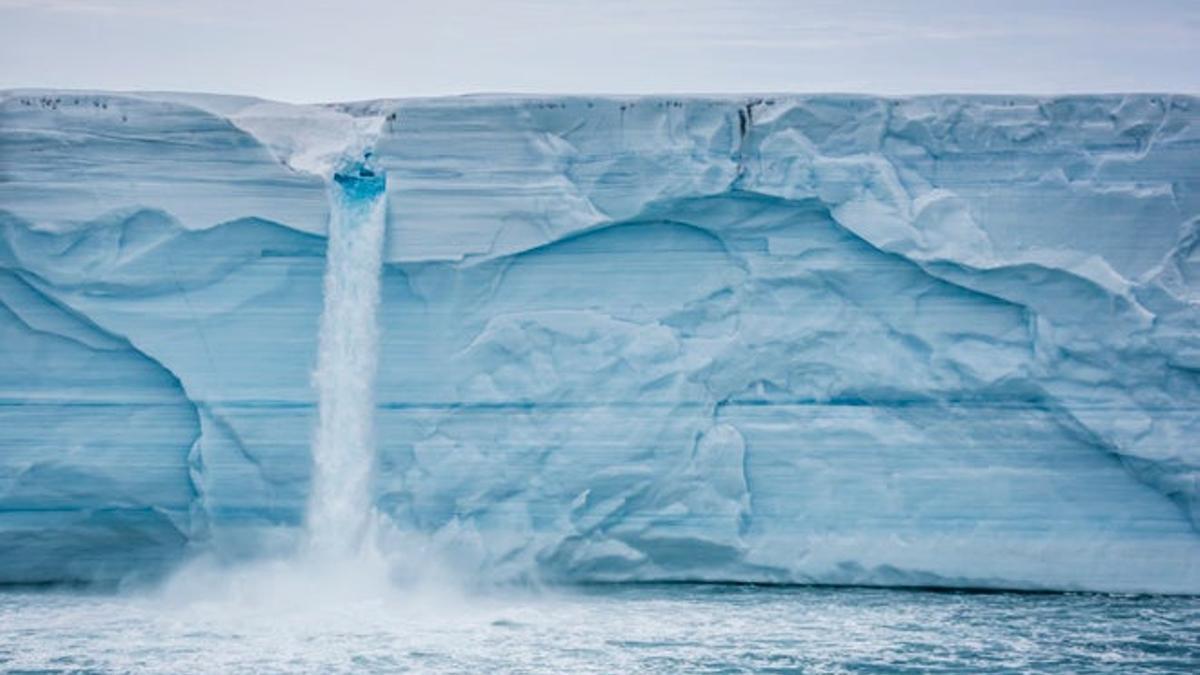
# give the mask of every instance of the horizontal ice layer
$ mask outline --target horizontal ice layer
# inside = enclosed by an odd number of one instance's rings
[[[389,101],[311,108],[219,97],[13,92],[0,101],[0,329],[5,331],[0,455],[0,580],[104,577],[163,564],[192,548],[240,552],[297,523],[307,494],[314,398],[310,384],[321,295],[329,162],[370,145],[390,181],[380,383],[378,505],[399,527],[423,532],[490,575],[613,580],[694,579],[1200,592],[1197,265],[1200,159],[1196,98],[1175,96],[858,98],[854,97],[563,99],[478,98]]]

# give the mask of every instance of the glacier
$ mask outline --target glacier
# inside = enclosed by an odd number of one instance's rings
[[[480,96],[302,105],[202,94],[8,90],[0,94],[0,583],[91,581],[160,574],[201,553],[239,559],[289,545],[302,525],[310,495],[318,395],[314,386],[333,171],[364,152],[387,175],[370,504],[397,529],[419,535],[477,576],[571,582],[710,581],[1200,593],[1200,99],[1188,95],[948,96],[893,98],[841,95],[646,97]]]

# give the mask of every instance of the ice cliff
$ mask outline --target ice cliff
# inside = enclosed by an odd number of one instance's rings
[[[560,580],[701,580],[1200,592],[1200,99],[1184,96],[960,97],[454,98],[297,107],[242,98],[172,94],[0,91],[0,582],[101,579],[166,568],[194,552],[252,555],[296,529],[308,498],[316,395],[311,381],[321,308],[330,171],[339,158],[369,149],[388,176],[373,502],[400,530],[420,533],[482,575]]]

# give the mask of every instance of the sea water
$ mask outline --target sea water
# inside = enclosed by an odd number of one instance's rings
[[[162,592],[118,593],[72,590],[11,590],[0,593],[0,670],[50,672],[359,672],[411,670],[421,672],[904,672],[1195,673],[1200,666],[1200,597],[939,592],[874,589],[689,585],[645,586],[602,586],[519,593],[420,595],[400,601],[385,594],[322,602],[304,598],[260,602],[165,597]]]

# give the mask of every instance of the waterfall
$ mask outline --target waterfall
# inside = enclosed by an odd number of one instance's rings
[[[324,306],[320,322],[318,351],[314,382],[318,398],[318,421],[313,443],[313,475],[307,517],[310,552],[321,556],[348,557],[359,552],[372,516],[371,489],[374,461],[374,390],[379,342],[377,320],[386,211],[385,177],[360,163],[336,173],[329,188],[331,205],[324,286]]]

